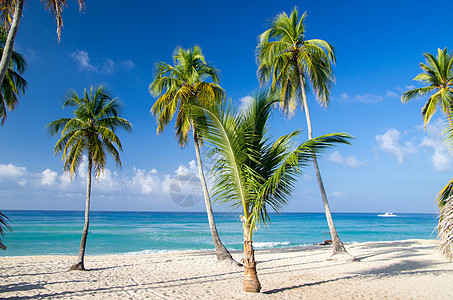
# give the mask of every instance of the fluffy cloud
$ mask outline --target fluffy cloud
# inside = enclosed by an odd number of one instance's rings
[[[25,167],[18,167],[11,164],[6,164],[8,165],[2,164],[0,164],[0,179],[3,178],[19,177],[25,174],[27,171]]]
[[[416,148],[411,142],[407,141],[402,145],[400,141],[401,134],[397,129],[392,128],[387,130],[384,134],[376,136],[376,140],[381,150],[385,151],[385,152],[389,153],[396,158],[399,163],[401,163],[408,158],[409,154],[416,153]]]
[[[358,160],[355,156],[343,157],[341,155],[338,151],[334,151],[333,153],[329,155],[328,159],[333,162],[349,167],[354,168],[365,166],[365,163],[362,162]]]
[[[170,174],[160,173],[155,169],[147,170],[135,168],[120,173],[114,172],[107,168],[97,177],[92,176],[92,195],[97,199],[96,203],[103,202],[101,209],[118,209],[122,210],[146,208],[173,210],[175,206],[184,207],[192,206],[199,203],[203,197],[196,163],[192,160],[186,165],[182,165]],[[12,164],[0,165],[0,207],[5,207],[11,209],[24,208],[37,209],[73,209],[70,203],[82,203],[78,200],[85,197],[85,192],[87,175],[86,171],[87,163],[85,156],[74,179],[67,173],[59,174],[55,171],[48,168],[38,173],[29,172],[25,167],[19,167]]]
[[[136,66],[132,60],[116,61],[109,58],[105,58],[103,63],[100,63],[96,65],[92,64],[89,56],[88,52],[81,50],[77,50],[70,54],[70,55],[76,62],[78,65],[80,70],[85,71],[100,72],[108,75],[115,73],[118,69],[131,70]]]
[[[448,150],[443,140],[444,124],[440,118],[435,122],[427,125],[425,133],[426,133],[421,142],[421,146],[431,147],[434,151],[431,157],[434,169],[438,171],[443,171],[452,170],[453,164],[453,156]]]
[[[85,51],[81,50],[77,50],[70,54],[70,55],[77,63],[79,67],[80,70],[95,71],[97,71],[97,68],[90,63],[90,59],[88,53]]]
[[[58,174],[50,169],[46,168],[41,174],[41,184],[44,185],[52,186],[56,181],[58,177]]]
[[[253,100],[253,98],[249,95],[244,97],[243,97],[239,99],[239,103],[240,103],[239,109],[242,111],[246,111],[245,110],[248,106]]]

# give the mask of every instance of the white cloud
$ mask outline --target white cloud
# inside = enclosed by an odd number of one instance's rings
[[[249,94],[248,96],[243,97],[239,99],[240,104],[239,109],[241,111],[245,111],[249,105],[253,100],[253,96],[252,98]]]
[[[44,185],[52,186],[56,181],[58,177],[58,174],[54,171],[48,168],[41,173],[41,184]]]
[[[177,209],[178,206],[185,207],[196,205],[201,205],[202,193],[196,161],[192,160],[187,164],[181,165],[170,173],[161,173],[154,169],[147,170],[135,168],[120,172],[113,171],[107,168],[97,178],[93,176],[92,185],[92,197],[95,205],[102,202],[102,207],[93,207],[93,209],[115,209],[124,210],[145,209],[170,210]],[[56,172],[49,168],[37,173],[30,172],[24,167],[18,167],[11,164],[0,165],[0,206],[12,208],[49,209],[83,209],[86,187],[87,165],[85,157],[79,168],[79,172],[71,179],[70,173]],[[182,205],[179,201],[191,200]],[[33,203],[26,201],[33,198]]]
[[[399,96],[398,94],[394,92],[389,90],[389,91],[386,92],[386,96],[390,98],[398,98]]]
[[[330,196],[337,198],[343,197],[347,195],[347,193],[339,191],[335,191],[331,193]]]
[[[107,75],[113,74],[120,69],[129,70],[133,69],[135,67],[135,63],[131,59],[120,61],[115,61],[109,58],[105,58],[103,64],[100,63],[96,65],[91,63],[91,60],[87,51],[81,50],[77,50],[69,55],[77,62],[80,70],[98,72],[98,71]],[[101,61],[104,59],[100,58],[101,59],[95,59],[95,61]]]
[[[123,67],[127,70],[130,70],[134,68],[135,67],[135,63],[131,60],[130,59],[128,60],[122,61],[121,63]]]
[[[25,167],[19,167],[12,165],[14,164],[10,164],[4,165],[6,164],[0,164],[0,178],[17,177],[19,177],[25,175],[27,171]]]
[[[344,102],[354,103],[355,102],[359,102],[367,104],[377,103],[383,101],[383,97],[379,95],[368,93],[361,95],[350,96],[348,93],[344,92],[340,95],[340,100]]]
[[[107,74],[112,74],[114,72],[115,68],[115,62],[111,59],[107,58],[104,64],[103,68],[103,72]]]
[[[411,142],[407,141],[402,146],[400,142],[401,133],[397,129],[392,128],[387,130],[384,134],[376,136],[376,140],[380,148],[384,151],[389,153],[396,158],[399,163],[402,163],[406,159],[407,159],[409,154],[415,153],[417,149]]]
[[[448,150],[443,140],[443,132],[444,124],[440,118],[438,120],[427,125],[425,133],[426,133],[422,140],[420,145],[433,148],[434,152],[431,157],[434,169],[438,171],[445,171],[453,169],[453,156]]]
[[[72,53],[71,52],[71,57],[78,63],[79,67],[80,70],[95,71],[97,71],[97,68],[90,63],[90,59],[88,53],[85,51],[81,50],[77,50]]]
[[[405,88],[406,90],[410,90],[415,89],[415,85],[406,85]]]
[[[341,155],[338,151],[335,151],[327,158],[331,161],[348,167],[355,168],[356,168],[364,166],[366,164],[358,160],[355,156],[343,157]]]
[[[153,192],[155,193],[160,189],[161,185],[161,181],[155,173],[140,169],[134,169],[135,173],[135,176],[131,178],[130,182],[131,186],[136,187],[139,189],[141,194],[148,195],[152,193]]]

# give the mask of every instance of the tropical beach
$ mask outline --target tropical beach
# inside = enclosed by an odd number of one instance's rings
[[[276,1],[216,2],[207,5],[201,1],[145,2],[138,7],[113,5],[108,1],[13,0],[0,2],[0,278],[0,299],[86,299],[452,299],[453,251],[453,60],[452,39],[436,29],[448,27],[448,18],[439,17],[436,7],[452,10],[453,4],[440,2],[427,8],[425,1],[362,3]]]
[[[403,240],[391,242],[359,243],[348,245],[348,250],[356,255],[361,261],[350,263],[334,263],[325,259],[330,255],[330,248],[314,246],[306,249],[296,248],[269,250],[260,250],[256,252],[260,280],[264,288],[260,294],[247,294],[242,291],[241,268],[229,265],[218,265],[213,252],[197,251],[162,254],[87,256],[88,272],[68,272],[67,267],[72,263],[74,258],[70,256],[38,256],[1,258],[2,282],[0,289],[2,299],[57,298],[74,299],[270,299],[448,299],[453,297],[453,288],[450,284],[453,272],[453,265],[442,259],[433,240]],[[242,254],[236,252],[232,255],[239,260]]]

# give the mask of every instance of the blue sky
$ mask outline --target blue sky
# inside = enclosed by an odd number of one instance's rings
[[[85,177],[84,169],[72,183],[62,172],[61,156],[53,156],[53,148],[57,140],[46,135],[45,124],[60,117],[72,115],[70,109],[62,109],[63,98],[69,89],[74,89],[80,94],[89,85],[106,84],[124,104],[122,114],[134,124],[133,134],[119,133],[124,147],[122,171],[110,162],[105,173],[93,187],[92,210],[167,210],[204,211],[204,204],[197,198],[196,205],[185,207],[177,205],[169,196],[176,179],[196,173],[194,147],[178,148],[172,125],[161,135],[156,137],[156,123],[148,112],[155,100],[148,94],[148,86],[152,79],[154,64],[159,61],[171,63],[175,46],[191,47],[195,44],[201,46],[207,59],[221,71],[221,84],[231,98],[238,103],[259,87],[256,74],[255,49],[258,35],[264,31],[269,20],[281,11],[290,12],[294,5],[307,12],[307,38],[319,38],[330,42],[336,48],[337,64],[335,68],[336,84],[333,89],[330,108],[320,108],[312,94],[308,96],[315,136],[333,132],[347,132],[355,136],[352,146],[343,146],[326,152],[319,163],[333,212],[436,212],[435,195],[452,178],[453,159],[442,143],[442,123],[439,112],[424,132],[420,110],[426,100],[422,97],[402,106],[399,98],[401,93],[418,85],[411,80],[420,72],[419,63],[423,61],[422,52],[436,52],[438,48],[450,47],[453,37],[445,31],[450,25],[449,19],[441,14],[452,10],[453,4],[443,1],[393,1],[370,2],[364,1],[264,1],[145,1],[129,7],[118,1],[86,1],[86,12],[79,13],[76,1],[70,1],[63,15],[64,25],[61,42],[57,43],[55,22],[37,0],[30,0],[25,8],[16,43],[16,50],[24,54],[29,62],[25,76],[29,86],[16,111],[10,113],[5,124],[0,130],[0,209],[84,209]],[[285,211],[323,211],[314,174],[309,165]],[[272,131],[278,136],[301,127],[306,138],[306,123],[301,111],[289,121],[276,111],[271,120]],[[223,211],[228,209],[217,204],[216,210]],[[189,184],[184,191],[192,193],[193,189]]]

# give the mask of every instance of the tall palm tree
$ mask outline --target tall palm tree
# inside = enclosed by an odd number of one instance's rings
[[[85,88],[83,98],[80,98],[75,91],[71,92],[65,101],[63,107],[74,107],[74,118],[62,118],[48,124],[49,134],[55,135],[61,132],[61,137],[56,144],[54,150],[56,154],[62,152],[62,161],[64,161],[64,170],[70,173],[72,179],[75,175],[86,153],[88,163],[85,218],[79,253],[77,260],[70,268],[70,270],[85,270],[84,263],[85,250],[89,225],[89,216],[91,193],[91,181],[93,168],[95,176],[99,176],[103,171],[106,164],[106,153],[110,154],[118,165],[121,167],[121,163],[118,150],[122,151],[122,146],[120,141],[115,132],[118,127],[130,132],[132,128],[131,123],[125,119],[118,116],[120,105],[117,98],[112,98],[102,85],[95,89],[92,86],[88,92]]]
[[[267,129],[267,122],[277,98],[262,92],[255,95],[249,105],[244,112],[236,113],[230,106],[226,105],[218,109],[213,109],[198,107],[198,115],[202,117],[207,116],[205,122],[199,122],[200,126],[204,133],[203,138],[213,147],[211,154],[215,156],[215,161],[213,170],[214,180],[214,196],[216,200],[229,203],[233,208],[240,208],[242,213],[241,219],[243,224],[244,246],[244,292],[259,292],[261,288],[257,275],[252,238],[253,233],[261,223],[266,225],[270,218],[268,211],[272,209],[278,211],[286,204],[295,184],[297,175],[301,174],[301,167],[312,159],[312,155],[336,143],[348,143],[349,135],[342,133],[326,135],[309,140],[296,147],[294,139],[300,134],[299,130],[280,137],[272,144]]]
[[[450,121],[453,112],[452,108],[453,100],[453,57],[451,53],[448,53],[447,48],[441,49],[439,48],[436,58],[432,53],[424,53],[423,55],[426,63],[419,63],[423,71],[413,79],[427,85],[423,87],[410,90],[402,94],[401,100],[404,104],[416,97],[432,93],[422,109],[422,115],[424,118],[424,122],[425,128],[436,111],[440,107],[442,113],[446,114]]]
[[[23,55],[14,51],[13,50],[12,54],[10,67],[7,70],[5,77],[1,85],[0,96],[0,113],[1,125],[4,125],[7,117],[7,110],[11,111],[14,110],[18,102],[18,96],[24,93],[27,86],[27,82],[21,76],[24,72],[27,64]],[[3,53],[4,45],[6,40],[6,36],[4,32],[0,28],[0,52]]]
[[[5,233],[6,230],[12,232],[12,229],[9,224],[10,220],[7,216],[0,212],[0,237],[3,237]],[[6,247],[2,242],[0,238],[0,249],[5,250],[6,250]]]
[[[331,87],[334,82],[333,72],[331,67],[336,61],[333,48],[328,42],[318,39],[305,40],[305,24],[306,12],[300,17],[296,6],[289,16],[284,12],[277,15],[272,21],[268,29],[259,36],[259,43],[257,47],[258,75],[261,84],[271,81],[270,89],[279,93],[282,100],[280,107],[287,116],[293,115],[297,110],[297,106],[300,102],[305,114],[309,139],[313,139],[312,126],[308,105],[306,93],[311,86],[320,104],[326,108],[329,104]],[[333,244],[333,258],[344,260],[355,260],[355,257],[349,255],[339,237],[334,224],[316,156],[314,154],[312,158],[318,183]]]
[[[0,20],[3,26],[8,32],[4,48],[0,62],[0,82],[3,82],[10,63],[13,51],[15,39],[16,37],[22,15],[23,7],[25,0],[0,0]],[[57,24],[57,36],[59,42],[61,35],[61,29],[63,25],[62,14],[64,7],[68,5],[66,0],[39,0],[44,6],[46,10],[48,10],[55,19]],[[84,0],[77,0],[81,11],[85,7]]]
[[[435,112],[440,108],[442,113],[446,115],[448,121],[445,133],[445,142],[451,150],[453,146],[453,55],[447,51],[447,47],[441,50],[439,47],[436,58],[432,53],[424,53],[425,63],[419,63],[423,71],[413,79],[427,85],[423,87],[410,90],[402,94],[401,100],[404,104],[416,97],[431,94],[422,109],[421,112],[424,119],[424,128],[428,124]],[[439,208],[439,212],[438,237],[440,241],[440,247],[441,253],[451,261],[453,260],[453,178],[447,184],[437,195],[437,201]]]
[[[204,174],[200,151],[201,140],[199,134],[196,130],[196,124],[190,114],[189,109],[189,104],[197,104],[207,107],[211,107],[224,100],[224,90],[220,87],[219,82],[218,70],[207,63],[200,47],[194,45],[194,48],[186,50],[180,47],[176,48],[173,54],[174,66],[161,62],[156,65],[156,71],[152,82],[149,87],[151,95],[158,98],[152,107],[151,112],[157,119],[158,126],[157,130],[157,134],[161,133],[173,117],[176,112],[177,114],[175,124],[176,137],[180,147],[186,146],[189,141],[189,132],[192,130],[200,180],[204,194],[205,204],[211,233],[216,251],[216,256],[219,261],[233,261],[231,255],[222,243],[218,234],[214,218],[210,199]],[[206,82],[210,79],[213,82]]]

